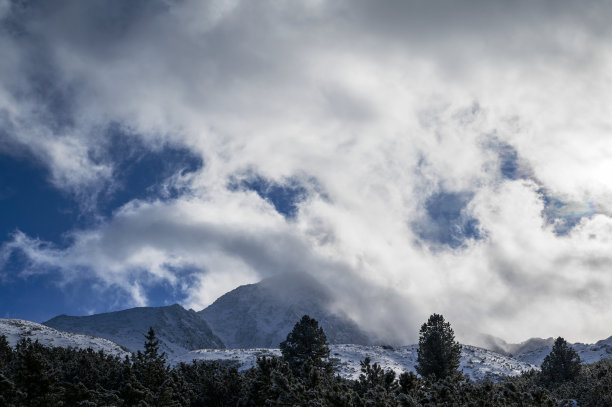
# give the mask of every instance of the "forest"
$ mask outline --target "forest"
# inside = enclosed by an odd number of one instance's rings
[[[534,370],[496,382],[489,380],[473,381],[458,370],[461,347],[455,340],[450,324],[440,315],[433,314],[420,329],[417,372],[396,373],[385,369],[365,358],[361,363],[361,374],[358,380],[349,380],[335,374],[324,332],[316,320],[305,315],[280,345],[282,356],[259,358],[255,366],[240,372],[235,364],[224,362],[197,361],[168,366],[152,327],[144,338],[144,350],[123,359],[91,350],[43,346],[36,341],[21,339],[13,349],[4,336],[0,336],[0,406],[8,406],[246,406],[352,406],[367,407],[414,406],[612,406],[612,360],[604,360],[591,364],[582,364],[578,356],[561,337],[556,339],[555,344],[539,370]]]

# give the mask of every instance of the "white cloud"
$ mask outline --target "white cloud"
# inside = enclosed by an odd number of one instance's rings
[[[418,324],[432,312],[444,312],[460,331],[479,330],[512,339],[563,334],[573,340],[594,340],[609,335],[604,323],[612,304],[602,295],[612,284],[606,272],[611,257],[604,251],[610,234],[610,218],[600,215],[586,219],[567,235],[558,237],[542,217],[541,186],[567,200],[592,203],[602,213],[610,213],[612,184],[610,163],[612,118],[607,114],[611,96],[610,7],[592,1],[575,8],[570,2],[527,2],[515,9],[503,3],[459,2],[407,3],[327,2],[220,2],[149,5],[122,11],[90,2],[66,3],[42,18],[25,14],[21,17],[35,40],[2,39],[12,62],[0,64],[0,109],[13,127],[11,142],[26,145],[49,166],[56,186],[84,195],[113,179],[113,157],[101,162],[91,159],[109,122],[122,123],[148,145],[181,144],[204,157],[205,167],[188,181],[190,193],[173,201],[131,203],[98,227],[73,233],[74,244],[65,250],[49,247],[20,234],[8,247],[27,249],[32,262],[60,268],[67,280],[91,272],[107,284],[126,287],[136,304],[145,304],[147,281],[165,280],[186,292],[188,306],[202,307],[227,290],[276,272],[306,270],[334,286],[342,307],[365,324],[383,327],[393,336],[414,340]],[[431,193],[441,190],[475,194],[467,210],[477,219],[487,239],[466,242],[462,249],[439,251],[418,243],[410,225],[424,216],[424,206]],[[288,223],[253,192],[225,190],[230,175],[249,169],[277,181],[289,177],[315,177],[323,192],[301,203],[298,218]],[[47,121],[50,100],[38,97],[23,72],[39,74],[30,55],[44,57],[60,94],[69,99],[71,125],[55,128]],[[532,171],[534,180],[505,181],[498,170],[499,156],[485,144],[493,137],[514,147]],[[187,286],[177,269],[199,269],[196,286]],[[25,96],[16,98],[15,83]]]

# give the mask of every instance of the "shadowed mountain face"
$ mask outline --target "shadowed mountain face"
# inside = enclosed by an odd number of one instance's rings
[[[347,343],[358,344],[371,344],[371,339],[354,322],[344,316],[332,313],[329,309],[332,304],[332,297],[328,289],[308,275],[295,273],[281,275],[266,279],[256,284],[241,286],[222,296],[207,308],[199,312],[200,316],[209,323],[216,335],[220,337],[228,348],[278,347],[302,316],[306,314],[318,320],[331,344]]]
[[[329,311],[333,301],[328,289],[306,274],[286,274],[262,280],[260,283],[242,286],[222,296],[211,305],[198,313],[192,310],[188,311],[178,305],[163,307],[144,307],[88,316],[71,316],[61,315],[43,323],[48,326],[63,331],[96,336],[111,340],[133,351],[142,350],[149,325],[154,328],[162,350],[170,356],[176,356],[191,350],[209,348],[236,348],[277,347],[305,313],[318,320],[331,344],[349,343],[365,345],[373,342],[352,320]]]
[[[63,331],[96,336],[107,339],[124,346],[132,351],[143,350],[144,346],[145,336],[150,326],[153,327],[160,342],[160,349],[170,356],[184,353],[194,349],[211,348],[223,348],[224,344],[218,337],[214,335],[209,325],[192,310],[188,311],[176,304],[171,306],[161,307],[143,307],[108,313],[99,314],[88,316],[71,316],[61,315],[46,321],[44,325]]]

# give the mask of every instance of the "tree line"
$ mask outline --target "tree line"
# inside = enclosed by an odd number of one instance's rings
[[[144,351],[122,359],[99,351],[43,346],[36,341],[22,338],[13,349],[4,336],[0,336],[0,406],[8,406],[213,406],[328,406],[347,407],[428,406],[572,406],[576,400],[580,406],[612,406],[612,361],[605,360],[592,364],[582,364],[577,354],[562,338],[558,338],[539,371],[531,371],[496,382],[489,380],[473,381],[459,371],[461,347],[455,340],[452,328],[442,315],[434,314],[420,328],[416,372],[404,372],[398,375],[366,358],[360,362],[361,372],[358,380],[349,380],[335,374],[325,333],[316,320],[304,315],[280,345],[281,357],[259,357],[254,367],[242,372],[232,362],[210,361],[195,361],[169,367],[164,354],[159,352],[159,344],[152,327],[145,338]]]

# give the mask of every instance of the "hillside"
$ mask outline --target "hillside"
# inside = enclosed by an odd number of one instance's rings
[[[490,335],[479,335],[476,340],[479,346],[504,355],[513,357],[524,362],[540,366],[544,359],[551,351],[555,339],[551,337],[546,339],[538,338],[532,338],[517,344],[508,343],[501,339]],[[592,344],[576,343],[570,345],[578,354],[584,363],[592,363],[604,359],[612,358],[612,337],[610,337]]]
[[[574,343],[569,345],[579,354],[582,363],[592,363],[604,359],[612,358],[612,336],[604,340],[601,340],[593,344]],[[552,345],[547,345],[515,355],[515,358],[525,362],[534,364],[541,365],[545,357],[552,351]]]
[[[418,345],[405,346],[396,348],[386,347],[342,344],[338,345],[330,345],[331,357],[338,372],[343,378],[356,379],[360,376],[360,362],[369,356],[372,363],[377,363],[386,369],[391,369],[398,374],[404,371],[415,371]],[[464,345],[461,357],[461,370],[473,379],[489,378],[495,380],[508,376],[518,375],[523,371],[538,367],[485,349]],[[236,363],[240,370],[245,370],[255,365],[257,357],[268,356],[279,356],[281,352],[277,349],[232,349],[218,350],[205,349],[194,351],[180,356],[170,361],[174,364],[181,362],[189,362],[194,359],[199,360],[224,360]]]
[[[0,319],[0,335],[5,335],[10,345],[14,347],[21,338],[29,338],[33,341],[38,340],[42,345],[50,347],[69,347],[81,349],[91,348],[95,351],[104,351],[106,354],[118,356],[122,358],[131,354],[119,345],[109,340],[93,336],[66,332],[62,332],[50,327],[30,321],[15,319]]]

